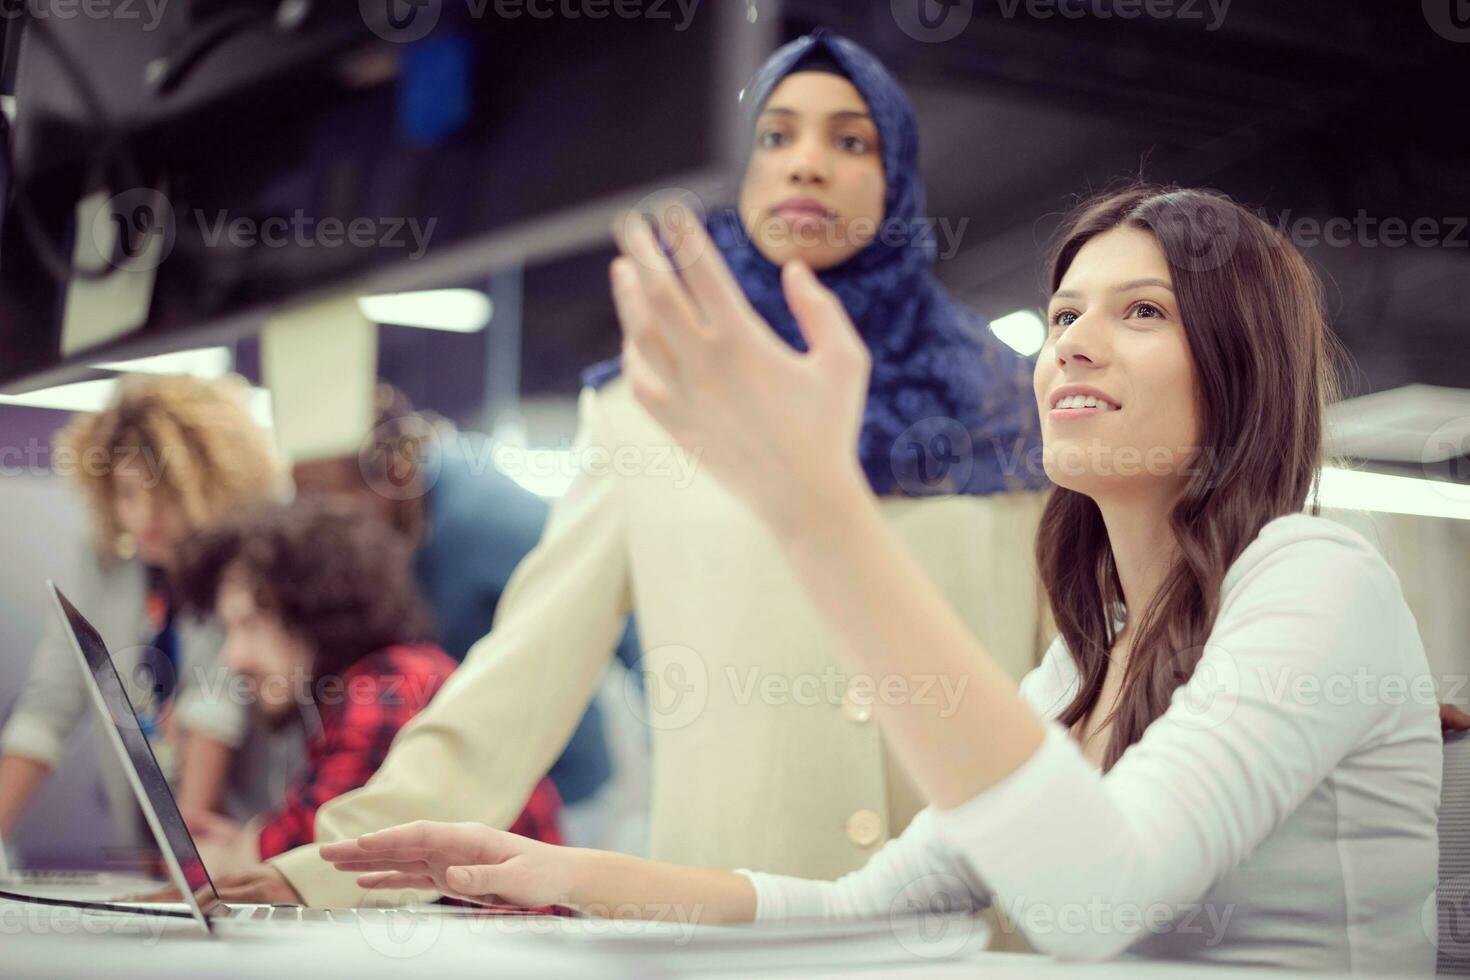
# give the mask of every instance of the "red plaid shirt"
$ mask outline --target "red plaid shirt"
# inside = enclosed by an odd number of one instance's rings
[[[314,822],[317,809],[329,800],[366,784],[382,763],[400,729],[430,701],[457,664],[435,645],[389,647],[363,658],[344,673],[339,684],[318,683],[317,694],[322,729],[307,745],[307,765],[287,790],[284,806],[265,816],[258,842],[262,860],[314,841]],[[543,778],[510,831],[539,840],[561,844],[557,820],[561,802],[550,780]]]

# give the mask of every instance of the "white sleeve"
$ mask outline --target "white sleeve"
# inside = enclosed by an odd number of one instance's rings
[[[786,919],[874,917],[899,912],[942,911],[983,908],[989,905],[989,890],[964,859],[937,835],[932,807],[923,809],[900,836],[887,842],[863,867],[835,881],[811,880],[739,869],[754,885],[757,899],[756,922]],[[1059,641],[1021,683],[1021,693],[1041,714],[1052,714],[1067,673]]]
[[[739,869],[738,873],[750,879],[756,891],[756,922],[810,918],[871,918],[905,911],[980,909],[989,904],[985,886],[941,840],[934,829],[932,809],[927,808],[918,813],[902,835],[885,843],[863,867],[835,881],[811,880]]]
[[[1228,592],[1192,679],[1176,691],[1168,708],[1105,776],[1095,770],[1060,726],[1049,722],[1043,746],[1021,768],[963,805],[934,814],[936,828],[985,878],[1014,920],[1064,921],[1061,916],[1099,902],[1116,909],[1195,902],[1245,857],[1292,812],[1351,750],[1394,724],[1400,710],[1430,710],[1412,702],[1407,708],[1378,698],[1303,698],[1284,695],[1296,678],[1327,679],[1427,673],[1423,655],[1402,633],[1403,601],[1394,576],[1367,544],[1325,533],[1294,537],[1274,547],[1254,547],[1231,569],[1242,577]],[[1112,931],[1053,929],[1028,938],[1041,951],[1069,957],[1102,958],[1121,952],[1144,934],[1144,916],[1119,917]]]

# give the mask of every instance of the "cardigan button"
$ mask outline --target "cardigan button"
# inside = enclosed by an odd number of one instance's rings
[[[857,811],[850,816],[846,824],[846,833],[850,841],[857,846],[865,848],[870,847],[877,842],[882,832],[882,818],[874,811],[865,809]]]
[[[871,705],[854,699],[853,693],[850,689],[844,695],[841,708],[843,717],[852,722],[859,724],[867,723],[872,715]]]

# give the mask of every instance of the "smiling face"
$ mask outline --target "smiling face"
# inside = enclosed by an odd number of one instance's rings
[[[777,265],[798,258],[817,270],[831,268],[851,257],[875,237],[883,220],[886,188],[877,128],[861,95],[848,79],[826,72],[802,71],[786,76],[772,92],[757,120],[754,145],[741,188],[739,209],[743,226],[763,255]]]
[[[1055,484],[1090,496],[1137,491],[1174,493],[1183,483],[1200,434],[1194,364],[1165,255],[1150,231],[1122,225],[1091,238],[1077,251],[1049,305],[1049,336],[1038,358],[1033,382],[1043,428],[1045,469]]]

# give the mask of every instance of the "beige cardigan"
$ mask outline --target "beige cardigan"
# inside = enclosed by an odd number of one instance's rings
[[[578,479],[556,504],[538,546],[520,563],[502,599],[493,626],[429,706],[401,731],[384,765],[367,785],[325,804],[316,817],[316,839],[333,840],[416,819],[475,820],[506,828],[560,751],[601,680],[630,609],[637,615],[648,700],[629,690],[630,705],[653,729],[652,852],[657,859],[707,867],[742,868],[829,879],[859,867],[886,839],[900,832],[924,802],[890,758],[871,713],[875,698],[927,697],[941,708],[962,692],[924,678],[875,679],[868,693],[849,693],[832,641],[764,526],[658,427],[619,380],[579,397]],[[1046,643],[1032,551],[1043,495],[1021,492],[984,497],[884,498],[882,510],[990,651],[1018,678],[1037,662]],[[362,897],[349,874],[336,872],[306,846],[273,860],[310,905],[355,905]]]

